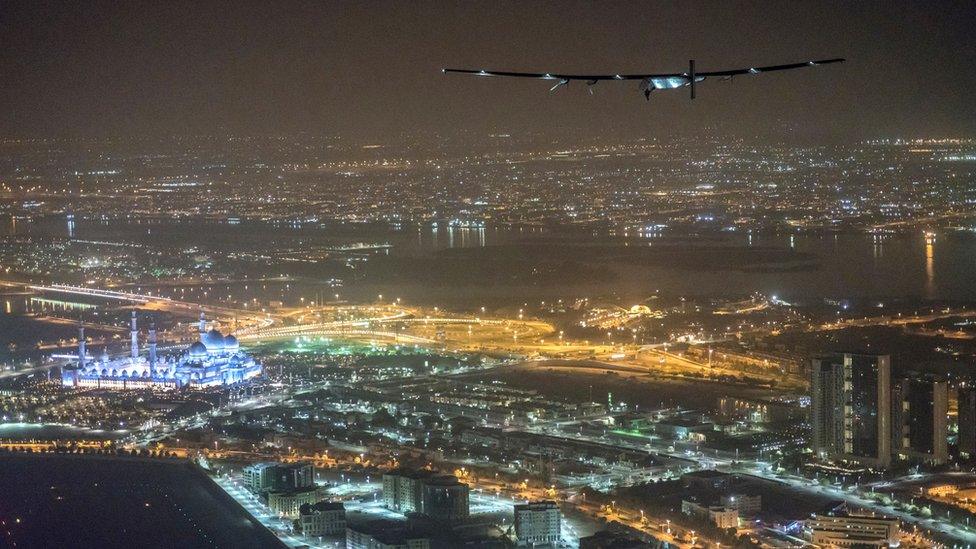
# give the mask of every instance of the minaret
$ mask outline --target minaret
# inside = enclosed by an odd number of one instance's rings
[[[157,335],[155,322],[151,321],[148,338],[149,356],[150,378],[155,377],[155,367],[157,358],[156,355]]]
[[[132,310],[131,316],[130,339],[130,344],[131,356],[133,359],[137,358],[139,353],[138,344],[138,338],[137,319],[136,312]]]
[[[202,343],[205,333],[206,335],[206,321],[204,312],[201,311],[199,319],[199,332],[200,340]]]
[[[79,328],[79,334],[78,339],[79,343],[78,352],[78,363],[79,369],[84,369],[86,364],[86,343],[84,330],[84,326],[82,324]]]

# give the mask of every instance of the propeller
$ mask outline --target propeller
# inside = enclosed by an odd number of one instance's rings
[[[562,79],[549,90],[550,93],[554,93],[556,90],[562,86],[566,86],[571,82],[567,79]]]

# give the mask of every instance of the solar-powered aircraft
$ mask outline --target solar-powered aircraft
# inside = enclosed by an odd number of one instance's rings
[[[558,81],[549,91],[553,92],[562,86],[566,86],[572,81],[583,81],[591,87],[602,81],[640,80],[639,89],[648,100],[653,90],[670,90],[689,87],[691,100],[695,98],[695,85],[710,77],[729,80],[738,75],[751,75],[844,62],[843,58],[828,59],[777,65],[714,71],[696,71],[694,60],[689,61],[688,72],[649,74],[603,74],[599,75],[519,72],[470,69],[442,69],[442,73],[459,73],[487,77],[509,77]]]

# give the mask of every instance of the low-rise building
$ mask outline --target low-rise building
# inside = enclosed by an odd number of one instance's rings
[[[697,490],[727,490],[732,484],[735,478],[733,475],[714,470],[704,469],[683,474],[681,478],[687,488]]]
[[[284,517],[295,518],[299,516],[302,505],[318,503],[322,498],[319,489],[315,488],[298,491],[293,490],[277,492],[267,492],[266,496],[266,502],[271,511],[276,515]]]
[[[656,423],[654,427],[655,433],[663,437],[678,440],[687,440],[694,434],[699,434],[704,435],[714,430],[713,424],[696,418],[682,417],[670,417],[662,420]]]
[[[645,549],[650,545],[630,535],[619,532],[613,532],[605,530],[594,533],[590,536],[579,538],[579,545],[580,549]]]
[[[344,534],[346,529],[345,508],[342,502],[319,501],[313,504],[304,504],[299,509],[299,515],[296,521],[296,527],[298,531],[307,536],[332,536]]]
[[[346,549],[431,549],[431,538],[427,535],[415,533],[405,528],[377,528],[373,529],[361,527],[346,527]]]
[[[728,494],[721,497],[721,505],[728,508],[732,508],[737,510],[740,518],[746,519],[760,515],[762,508],[762,499],[760,495],[732,494]]]
[[[960,487],[956,485],[948,484],[938,485],[926,488],[926,493],[931,496],[940,497],[947,497],[960,491]]]
[[[812,543],[824,547],[896,547],[899,542],[899,522],[895,519],[857,515],[821,515],[817,514],[807,521],[807,526],[811,531]]]
[[[737,509],[723,506],[705,506],[694,501],[682,500],[682,512],[694,518],[703,522],[708,522],[721,529],[737,528],[739,524],[739,512]]]

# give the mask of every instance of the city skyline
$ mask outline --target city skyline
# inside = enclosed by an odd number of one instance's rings
[[[65,2],[0,0],[0,384],[0,547],[312,549],[677,549],[843,548],[968,549],[976,543],[976,119],[971,99],[976,79],[972,7],[962,2],[391,2]]]

